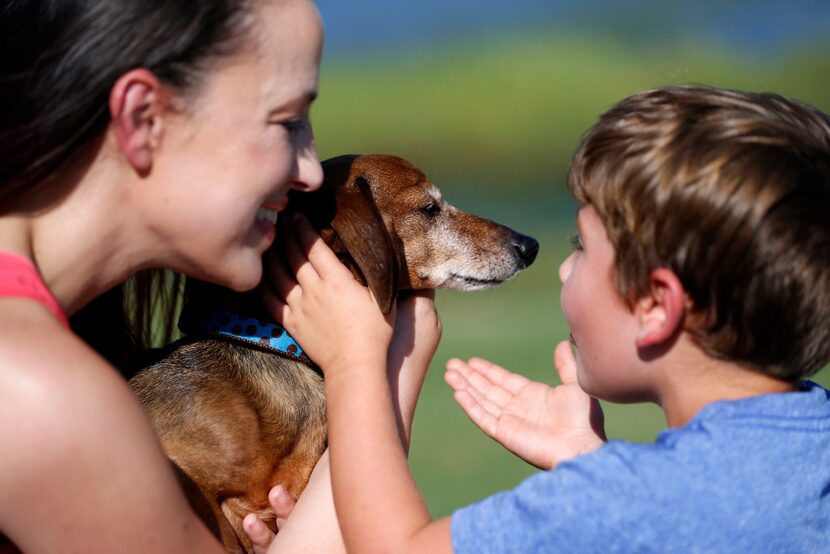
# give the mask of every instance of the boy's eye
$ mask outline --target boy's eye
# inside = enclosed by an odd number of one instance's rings
[[[569,241],[575,251],[579,251],[583,250],[582,244],[581,241],[581,237],[577,234],[571,237]]]

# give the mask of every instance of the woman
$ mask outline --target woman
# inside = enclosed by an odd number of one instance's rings
[[[285,207],[288,190],[315,190],[323,180],[308,117],[316,93],[322,34],[318,13],[307,0],[89,1],[66,0],[46,2],[5,2],[0,10],[0,33],[3,55],[0,82],[0,395],[0,532],[25,552],[222,552],[221,547],[189,508],[142,409],[114,368],[69,330],[66,317],[143,269],[167,268],[239,290],[256,287],[262,272],[261,256],[274,239],[273,215]],[[117,322],[97,321],[102,334]]]

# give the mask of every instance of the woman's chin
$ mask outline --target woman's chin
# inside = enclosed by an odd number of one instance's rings
[[[232,269],[232,273],[226,273],[214,282],[237,292],[245,292],[253,289],[261,282],[263,272],[262,261],[260,255],[250,255],[222,269]]]

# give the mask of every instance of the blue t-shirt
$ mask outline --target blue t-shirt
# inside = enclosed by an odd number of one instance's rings
[[[662,432],[655,443],[645,445],[616,440],[591,453],[559,465],[554,470],[533,475],[512,491],[501,493],[455,512],[452,517],[452,543],[456,553],[521,552],[605,553],[632,552],[693,553],[830,552],[830,392],[812,382],[803,382],[798,392],[766,395],[733,401],[720,401],[704,407],[686,426]]]

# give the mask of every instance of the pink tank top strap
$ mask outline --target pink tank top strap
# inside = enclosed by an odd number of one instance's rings
[[[0,297],[17,297],[34,299],[43,305],[68,329],[70,328],[68,320],[54,296],[47,287],[33,262],[25,257],[14,253],[0,252]]]

